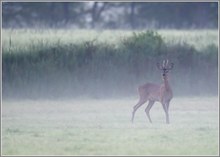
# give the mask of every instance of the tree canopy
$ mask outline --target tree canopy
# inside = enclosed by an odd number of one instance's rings
[[[115,29],[122,28],[131,29],[154,28],[174,28],[178,29],[185,28],[218,28],[218,2],[98,2],[89,1],[85,2],[2,2],[2,26],[5,28],[10,27],[14,28],[25,27],[48,27],[57,28],[61,27],[92,28],[102,28]]]

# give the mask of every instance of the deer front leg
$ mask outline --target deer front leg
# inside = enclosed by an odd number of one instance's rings
[[[166,104],[167,108],[167,111],[169,111],[169,107],[170,101],[169,99]]]
[[[166,115],[166,123],[169,124],[169,119],[168,108],[166,107],[168,107],[166,103],[162,103],[162,105]]]

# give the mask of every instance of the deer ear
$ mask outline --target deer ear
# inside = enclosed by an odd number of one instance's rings
[[[171,63],[169,67],[169,70],[173,69],[174,63]]]
[[[158,63],[157,64],[157,68],[160,70],[162,70],[162,66]]]

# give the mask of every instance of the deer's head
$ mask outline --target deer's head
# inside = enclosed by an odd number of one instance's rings
[[[172,69],[173,69],[173,67],[174,63],[170,63],[168,62],[170,61],[166,60],[167,61],[163,60],[163,64],[162,65],[159,63],[157,63],[157,68],[162,71],[162,75],[163,79],[166,79],[167,77],[168,72]]]

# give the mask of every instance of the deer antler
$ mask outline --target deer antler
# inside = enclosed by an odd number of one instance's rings
[[[157,63],[157,68],[161,70],[165,69],[170,70],[173,68],[174,63],[170,63],[169,65],[169,60],[167,59],[168,60],[163,60],[163,62],[161,66],[160,63]]]
[[[165,68],[165,60],[163,60],[163,68]]]
[[[166,63],[166,67],[168,67],[168,62],[169,62],[167,58]]]
[[[161,70],[164,68],[159,64],[161,63],[157,63],[157,67],[160,71]]]

